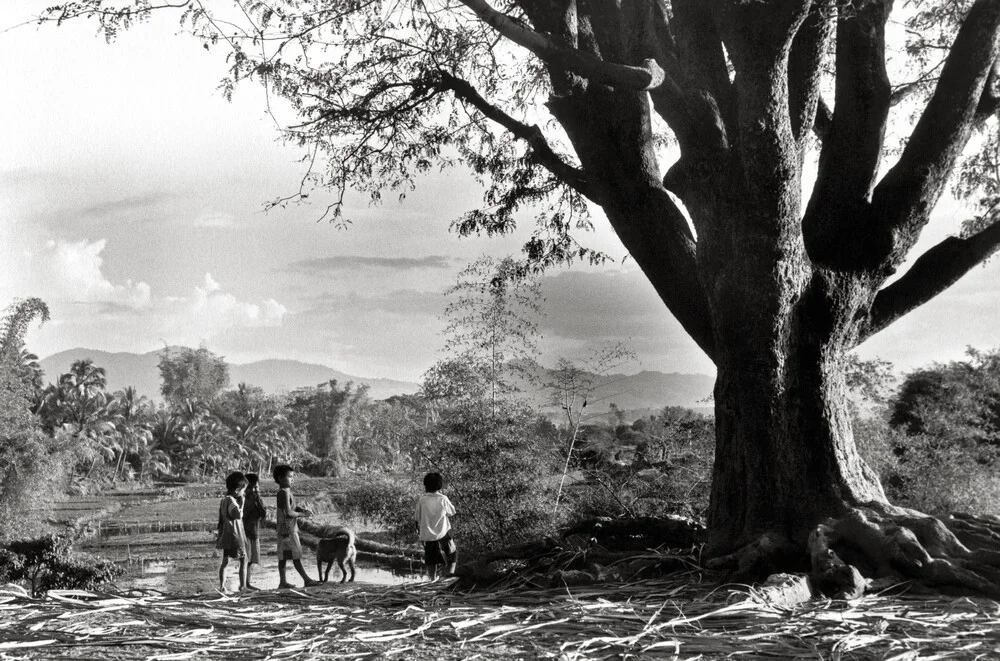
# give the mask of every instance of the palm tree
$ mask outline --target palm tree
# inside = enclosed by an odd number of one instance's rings
[[[74,361],[69,371],[59,377],[58,384],[48,386],[43,392],[38,410],[45,429],[54,434],[57,430],[63,438],[72,439],[80,458],[90,462],[87,475],[93,470],[98,460],[114,463],[122,449],[122,444],[108,409],[108,397],[105,391],[106,381],[105,370],[95,365],[91,359]]]
[[[121,450],[117,459],[113,479],[114,481],[123,470],[127,456],[131,454],[136,455],[141,465],[146,461],[150,453],[153,435],[151,429],[152,415],[151,417],[152,405],[147,397],[139,395],[133,386],[129,386],[115,393],[109,405],[109,414],[121,441]]]

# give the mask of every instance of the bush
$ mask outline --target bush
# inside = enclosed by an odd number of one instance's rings
[[[124,573],[122,568],[115,563],[101,559],[82,559],[75,557],[72,551],[72,541],[68,536],[47,535],[39,538],[12,541],[0,550],[0,577],[9,582],[25,582],[33,597],[52,589],[92,589],[117,578]]]
[[[908,435],[901,430],[890,427],[882,417],[855,422],[855,438],[862,456],[878,474],[889,499],[896,504],[932,514],[942,514],[959,511],[977,515],[997,513],[1000,509],[1000,477],[996,473],[996,467],[1000,462],[996,449],[970,442],[963,442],[924,434]]]
[[[343,497],[336,500],[336,507],[345,519],[369,523],[375,523],[383,527],[395,539],[401,542],[413,542],[416,538],[416,524],[414,518],[414,510],[416,501],[422,491],[418,479],[407,477],[383,476],[371,476],[361,483],[348,488]]]
[[[570,502],[574,517],[582,519],[600,516],[655,516],[674,514],[699,520],[703,519],[708,506],[714,455],[714,426],[712,418],[678,407],[666,407],[657,416],[638,420],[631,426],[633,447],[609,444],[600,435],[589,430],[581,451],[574,454],[575,466],[584,472],[587,480],[570,490]]]
[[[560,522],[554,510],[557,467],[551,456],[543,451],[533,432],[537,421],[530,411],[511,404],[502,405],[495,411],[488,405],[469,403],[447,413],[439,424],[437,434],[428,447],[430,465],[445,477],[445,491],[454,503],[457,511],[456,532],[462,547],[474,554],[551,534]]]

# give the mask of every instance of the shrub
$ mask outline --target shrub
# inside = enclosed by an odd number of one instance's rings
[[[574,464],[584,472],[586,479],[571,490],[570,500],[574,518],[636,516],[651,516],[675,514],[697,519],[703,519],[708,506],[714,450],[714,427],[712,418],[678,407],[666,407],[658,415],[647,420],[641,419],[631,426],[633,446],[610,445],[601,441],[599,434],[588,433],[588,437],[599,439],[595,442],[587,438]],[[630,458],[625,451],[626,447],[632,450]]]
[[[879,475],[888,498],[896,504],[933,514],[941,514],[958,511],[974,514],[996,514],[1000,509],[1000,476],[996,476],[996,467],[1000,462],[995,447],[924,434],[908,435],[900,428],[893,428],[882,418],[855,421],[855,438],[862,456]]]
[[[416,537],[416,524],[414,518],[415,503],[422,490],[419,486],[419,480],[413,477],[379,476],[372,475],[363,482],[347,488],[342,499],[336,499],[336,507],[344,518],[349,520],[380,524],[394,538],[399,541],[414,541]]]
[[[86,560],[75,557],[72,550],[72,541],[68,536],[47,535],[39,538],[12,541],[0,551],[0,577],[7,581],[25,582],[33,597],[52,589],[91,589],[115,579],[123,574],[122,567],[108,560],[88,558]]]
[[[428,448],[429,464],[445,477],[445,491],[453,501],[458,512],[456,526],[463,548],[474,554],[550,534],[560,522],[553,511],[556,481],[551,478],[558,472],[551,456],[542,450],[534,435],[535,419],[531,412],[514,404],[506,404],[497,408],[477,403],[468,403],[447,413],[442,419]]]

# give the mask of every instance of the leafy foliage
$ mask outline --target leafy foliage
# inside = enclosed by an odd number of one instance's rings
[[[415,534],[414,506],[420,494],[419,479],[409,474],[402,476],[387,474],[369,474],[363,481],[353,484],[346,490],[343,499],[337,500],[336,507],[346,520],[369,523],[374,522],[379,524],[399,542],[412,542]]]
[[[305,431],[306,448],[315,459],[312,469],[323,474],[337,476],[344,474],[351,463],[351,445],[358,433],[358,428],[361,423],[361,411],[367,400],[367,386],[356,387],[350,382],[341,387],[335,379],[314,388],[300,388],[291,394],[288,406],[292,421]]]
[[[274,463],[287,462],[297,463],[300,458],[303,434],[296,428],[290,419],[283,398],[266,394],[261,388],[240,383],[236,389],[223,392],[217,397],[212,406],[212,414],[221,424],[227,443],[238,456],[239,465],[261,469]]]
[[[203,345],[196,350],[185,347],[175,350],[171,349],[163,351],[159,363],[159,369],[162,379],[161,392],[166,400],[174,407],[184,406],[185,401],[209,403],[229,384],[228,366],[223,358],[212,353]]]
[[[969,349],[968,360],[928,366],[908,374],[882,414],[855,422],[855,435],[863,455],[879,473],[888,494],[899,504],[933,513],[961,511],[977,514],[994,514],[1000,506],[1000,481],[995,474],[1000,461],[1000,351],[981,352]]]
[[[613,431],[597,426],[585,426],[581,431],[580,450],[571,466],[582,471],[585,478],[569,491],[576,515],[580,517],[611,516],[652,516],[666,514],[676,514],[702,520],[707,510],[715,443],[714,422],[711,418],[681,407],[666,407],[657,415],[635,421],[630,425],[621,425]]]
[[[441,400],[448,404],[487,398],[496,406],[519,392],[516,377],[524,374],[523,363],[537,354],[537,319],[541,313],[539,284],[524,268],[509,257],[498,260],[484,255],[460,272],[457,283],[445,293],[450,298],[444,313],[447,319],[445,350],[451,353],[451,357],[436,364],[424,376],[423,394],[430,400]]]
[[[72,541],[68,536],[47,535],[38,538],[10,541],[0,552],[0,580],[26,583],[33,597],[49,590],[60,589],[91,589],[118,578],[124,571],[120,566],[107,560],[88,558],[84,559],[73,556]]]
[[[435,428],[434,437],[428,448],[428,464],[445,477],[445,488],[460,513],[455,524],[464,546],[473,552],[497,548],[552,532],[558,521],[552,513],[556,485],[551,478],[556,469],[552,456],[541,447],[532,433],[535,420],[531,411],[513,404],[507,404],[495,411],[490,402],[470,402],[447,411]]]
[[[8,539],[19,535],[30,534],[42,519],[58,488],[58,483],[62,475],[62,456],[54,440],[42,432],[38,419],[31,410],[37,397],[38,373],[32,366],[32,354],[24,350],[23,340],[30,323],[36,319],[48,320],[48,308],[38,298],[15,302],[7,309],[0,324],[0,539]]]
[[[938,438],[943,442],[965,446],[987,444],[1000,447],[1000,350],[980,352],[970,348],[967,352],[970,360],[952,362],[944,365],[936,364],[928,368],[914,371],[906,377],[893,404],[889,423],[895,427],[902,427],[908,435],[924,434]]]

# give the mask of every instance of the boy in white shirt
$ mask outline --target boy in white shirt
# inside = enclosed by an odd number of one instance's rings
[[[424,544],[425,562],[430,580],[436,580],[438,565],[445,565],[444,577],[454,572],[457,562],[457,547],[450,535],[451,527],[449,517],[455,515],[455,510],[449,498],[439,492],[443,487],[443,479],[440,473],[433,472],[424,476],[423,481],[426,492],[417,502],[415,516],[419,526],[419,539]]]

